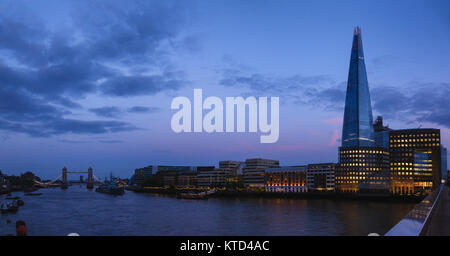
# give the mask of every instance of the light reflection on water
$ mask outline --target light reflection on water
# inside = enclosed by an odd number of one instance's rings
[[[126,191],[125,195],[116,197],[87,190],[84,186],[77,185],[65,190],[57,188],[40,190],[44,195],[29,197],[20,192],[13,193],[13,196],[20,196],[25,203],[16,214],[1,214],[0,219],[0,231],[2,235],[15,233],[15,221],[21,219],[27,223],[28,235],[66,235],[74,232],[83,235],[276,235],[365,235],[375,232],[383,235],[414,207],[413,203],[375,202],[364,201],[317,199],[302,200],[296,199],[270,199],[242,198],[238,199],[212,198],[208,200],[184,200],[164,195],[142,194]],[[12,223],[5,223],[8,218]]]

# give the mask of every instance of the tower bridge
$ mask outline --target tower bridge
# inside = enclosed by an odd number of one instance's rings
[[[63,188],[67,188],[69,184],[68,178],[68,174],[87,174],[88,176],[87,181],[82,183],[86,183],[86,187],[91,190],[94,186],[95,182],[103,182],[93,174],[93,170],[90,166],[87,171],[68,171],[66,167],[63,168],[62,169],[62,173],[58,177],[51,181],[47,182],[42,182],[35,180],[34,181],[37,185],[44,186],[44,187],[53,186],[60,186]],[[60,185],[56,184],[58,183],[62,183]]]

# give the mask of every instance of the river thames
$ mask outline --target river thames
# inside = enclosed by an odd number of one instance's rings
[[[15,233],[15,220],[24,220],[27,224],[28,235],[40,235],[63,236],[73,232],[83,235],[141,235],[160,236],[183,235],[189,236],[208,235],[224,235],[228,236],[245,235],[365,235],[373,232],[384,234],[414,207],[414,203],[319,199],[275,199],[241,198],[237,199],[219,198],[211,198],[207,200],[190,200],[180,199],[170,196],[136,193],[127,190],[124,196],[113,196],[88,190],[83,186],[75,185],[64,191],[59,188],[41,189],[42,196],[24,196],[22,192],[15,192],[12,196],[20,196],[25,203],[16,214],[2,214],[0,218],[0,229],[3,235]],[[8,218],[12,223],[7,223]]]

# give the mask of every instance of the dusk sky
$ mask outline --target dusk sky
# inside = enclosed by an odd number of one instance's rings
[[[135,168],[151,165],[218,165],[218,160],[241,160],[258,157],[280,160],[280,165],[296,165],[321,162],[337,162],[353,31],[354,26],[361,26],[363,44],[374,117],[381,115],[390,128],[440,128],[443,146],[450,146],[450,1],[367,1],[279,1],[252,0],[144,1],[21,1],[13,0],[0,2],[0,170],[9,174],[19,174],[29,170],[44,178],[56,178],[64,165],[70,170],[86,170],[91,165],[96,176],[103,177],[111,172],[122,177],[129,177]],[[193,88],[202,88],[204,97],[216,96],[225,100],[225,96],[264,96],[280,98],[280,137],[276,144],[260,144],[258,133],[173,133],[169,123],[175,111],[170,109],[171,100],[178,95],[193,98]]]

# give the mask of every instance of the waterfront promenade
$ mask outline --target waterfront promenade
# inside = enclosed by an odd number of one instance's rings
[[[427,235],[436,236],[449,236],[450,234],[450,186],[444,186],[439,199],[436,211],[433,215],[430,225],[429,230]]]

